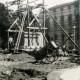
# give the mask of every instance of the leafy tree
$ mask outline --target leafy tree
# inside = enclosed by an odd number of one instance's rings
[[[1,37],[3,41],[2,46],[2,48],[5,48],[7,46],[7,42],[8,38],[7,35],[7,31],[10,25],[8,17],[9,16],[8,11],[4,5],[5,4],[0,3],[0,37]]]

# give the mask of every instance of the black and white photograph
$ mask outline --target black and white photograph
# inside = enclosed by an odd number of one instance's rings
[[[80,0],[0,0],[0,80],[80,80]]]

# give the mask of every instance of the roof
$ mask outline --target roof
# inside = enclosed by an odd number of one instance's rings
[[[63,7],[74,4],[76,1],[71,2],[62,4],[49,8],[49,9],[53,9]]]

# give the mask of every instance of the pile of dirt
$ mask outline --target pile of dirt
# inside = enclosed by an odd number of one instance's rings
[[[0,80],[34,80],[32,79],[36,80],[33,78],[37,77],[39,79],[40,77],[40,79],[43,78],[44,74],[45,73],[32,69],[25,69],[27,70],[21,69],[15,69],[15,68],[11,71],[9,71],[9,70],[5,72],[1,72],[0,75]],[[42,76],[43,77],[41,77],[41,76]]]
[[[24,73],[18,72],[12,72],[11,75],[8,75],[4,73],[5,74],[1,73],[0,78],[0,80],[29,80],[30,76]]]

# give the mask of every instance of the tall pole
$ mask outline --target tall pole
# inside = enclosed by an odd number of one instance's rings
[[[20,10],[20,0],[17,0],[18,10]]]
[[[28,27],[30,27],[29,24],[30,20],[29,19],[30,19],[29,12],[29,1],[27,0],[28,9]],[[28,29],[28,46],[30,46],[30,29]]]
[[[76,38],[75,32],[76,26],[73,26],[74,32],[74,43]],[[75,46],[74,44],[74,49],[72,50],[75,50]]]
[[[79,6],[79,48],[80,46],[80,0],[78,0]]]
[[[8,32],[8,51],[9,49],[9,30]]]
[[[44,36],[45,34],[45,13],[44,4],[44,0],[43,1],[43,22],[44,32]],[[43,45],[45,45],[45,39],[43,39]]]
[[[78,0],[79,6],[79,48],[80,46],[80,0]],[[79,51],[79,55],[80,56],[80,53]],[[80,59],[80,57],[79,56],[79,59]]]

